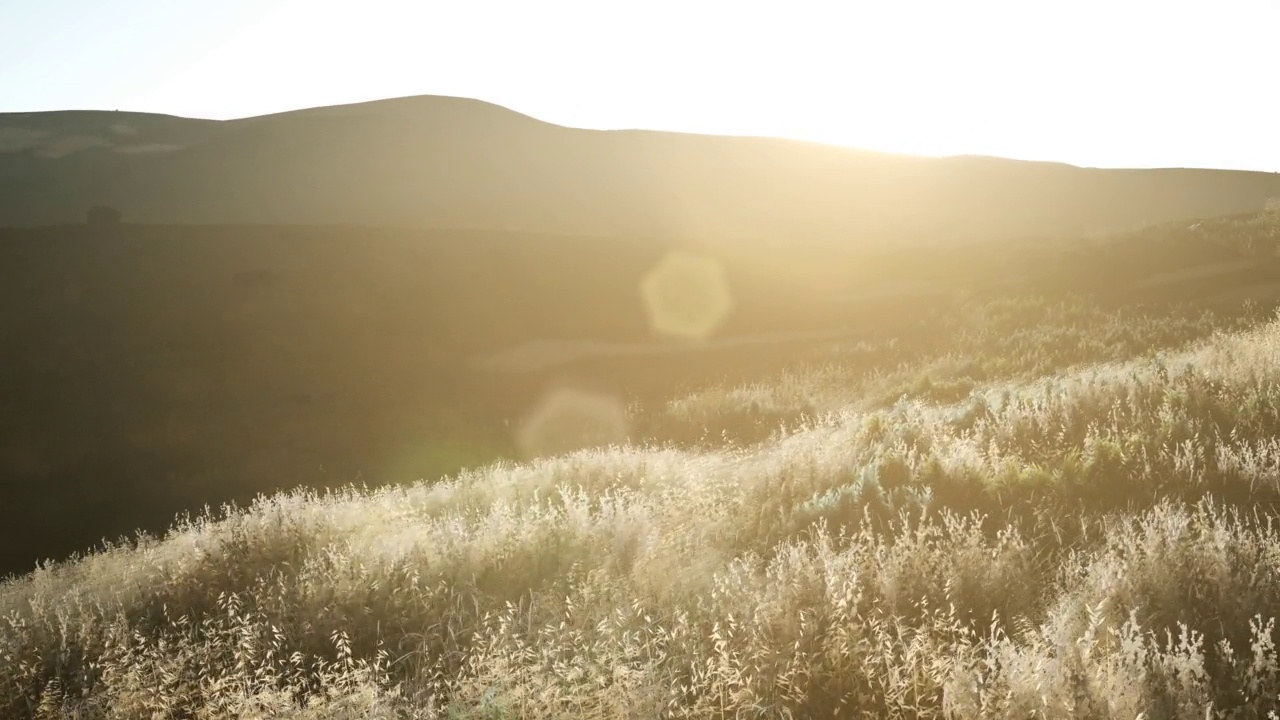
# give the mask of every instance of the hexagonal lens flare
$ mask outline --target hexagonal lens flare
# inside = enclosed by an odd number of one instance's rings
[[[690,339],[704,339],[711,335],[730,313],[734,304],[725,270],[721,262],[714,258],[680,251],[671,251],[642,279],[640,290],[651,327],[659,334]]]

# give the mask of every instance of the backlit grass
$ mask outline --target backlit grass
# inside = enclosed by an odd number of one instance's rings
[[[427,485],[266,496],[252,506],[188,518],[162,538],[141,538],[0,585],[0,717],[584,718],[593,717],[1266,718],[1280,708],[1275,619],[1280,613],[1280,528],[1273,518],[1280,493],[1280,322],[1199,315],[1149,317],[1056,305],[1022,337],[996,304],[983,310],[988,329],[971,332],[951,351],[979,362],[964,393],[885,392],[887,374],[851,390],[837,387],[846,376],[825,376],[838,402],[755,445],[640,445],[590,450],[524,464],[499,464]],[[914,368],[935,369],[946,361],[924,356]]]

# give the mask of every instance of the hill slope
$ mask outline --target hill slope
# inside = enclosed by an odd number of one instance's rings
[[[430,478],[518,452],[513,430],[553,391],[565,384],[657,409],[674,395],[712,385],[755,381],[837,342],[897,343],[878,356],[887,372],[929,348],[943,352],[958,327],[1000,338],[1016,336],[1019,325],[992,328],[935,312],[959,307],[960,295],[1095,293],[1104,304],[1209,297],[1235,287],[1278,294],[1275,260],[1241,252],[1272,226],[1247,217],[1200,223],[1210,234],[1202,238],[1182,225],[1088,243],[985,243],[947,249],[799,254],[789,250],[721,254],[733,307],[711,337],[693,344],[653,337],[640,285],[676,244],[498,232],[254,226],[75,226],[0,230],[0,529],[0,575],[28,569],[37,557],[60,557],[139,527],[158,531],[179,511],[286,487]],[[763,420],[734,411],[671,426],[670,419],[633,417],[632,432],[686,440]],[[793,417],[827,392],[805,392],[794,401],[775,398],[759,404]],[[865,360],[847,361],[837,388],[858,389]],[[1072,318],[1071,327],[1098,322],[1093,316]]]
[[[1262,718],[1280,693],[1274,619],[1280,615],[1280,485],[1276,481],[1280,419],[1280,325],[1273,321],[1130,359],[1057,371],[1034,382],[996,380],[957,403],[914,401],[869,411],[846,410],[822,422],[749,449],[613,448],[467,473],[438,484],[322,495],[303,492],[266,497],[250,509],[178,524],[166,537],[114,548],[0,584],[0,715],[15,718],[247,717],[320,718],[766,717],[991,718],[1064,717]],[[1026,344],[981,350],[972,360],[1002,364],[1040,347],[1061,362],[1059,331],[1024,316]],[[1082,328],[1082,341],[1148,334],[1137,317],[1125,325]]]
[[[503,229],[574,234],[857,242],[1018,236],[1087,231],[1257,210],[1280,193],[1280,175],[1210,170],[1104,170],[976,157],[929,159],[887,155],[776,139],[707,136],[643,131],[590,131],[556,126],[480,101],[439,97],[415,97],[225,121],[196,120],[130,113],[78,112],[0,115],[0,227],[79,221],[92,204],[114,204],[131,220],[148,223],[355,224]]]

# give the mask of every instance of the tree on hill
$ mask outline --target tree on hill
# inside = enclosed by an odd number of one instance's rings
[[[106,206],[93,206],[87,213],[87,223],[92,226],[105,226],[116,225],[120,223],[122,216],[119,210],[115,208]]]

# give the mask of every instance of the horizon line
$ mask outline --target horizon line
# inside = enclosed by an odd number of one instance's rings
[[[863,153],[924,160],[983,159],[1011,162],[1061,166],[1083,170],[1150,171],[1199,171],[1266,174],[1279,174],[1280,170],[1272,170],[1195,166],[1111,166],[1079,165],[1063,160],[1003,156],[978,153],[962,153],[939,155],[898,152],[838,143],[786,136],[743,133],[718,133],[638,127],[586,127],[569,125],[548,121],[506,105],[476,97],[425,93],[302,107],[237,117],[221,118],[200,117],[159,112],[122,109],[82,108],[67,108],[50,110],[0,111],[0,117],[67,114],[108,114],[119,113],[214,123],[234,123],[323,110],[417,100],[440,100],[459,101],[484,105],[527,118],[533,121],[566,129],[593,132],[628,132],[653,133],[708,137],[768,140],[800,143]]]

